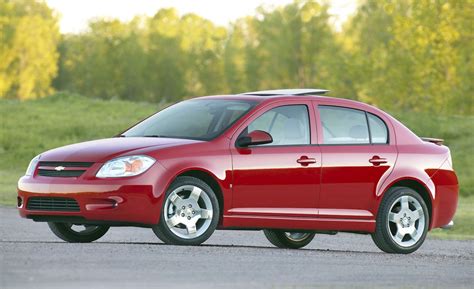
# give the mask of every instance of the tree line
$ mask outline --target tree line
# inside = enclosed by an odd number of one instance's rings
[[[471,17],[474,13],[474,0],[433,0],[361,1],[356,12],[344,25],[341,31],[336,31],[330,23],[329,6],[322,1],[297,0],[290,4],[272,9],[258,8],[255,15],[239,19],[225,27],[217,25],[195,14],[180,15],[175,9],[161,9],[153,17],[139,16],[128,22],[111,19],[98,19],[91,22],[86,32],[60,35],[57,15],[44,2],[32,0],[0,0],[0,97],[26,99],[46,96],[55,90],[68,91],[99,98],[116,98],[157,102],[168,102],[201,95],[236,93],[263,89],[313,87],[330,89],[332,96],[350,98],[374,104],[382,108],[469,115],[474,113],[472,86],[473,72],[473,33]]]

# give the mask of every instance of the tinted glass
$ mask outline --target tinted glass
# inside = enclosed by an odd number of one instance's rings
[[[386,124],[378,117],[372,114],[368,113],[367,115],[368,117],[372,143],[377,144],[384,144],[388,143],[388,130]]]
[[[256,103],[252,101],[228,100],[190,100],[178,103],[161,111],[123,133],[124,137],[138,137],[142,136],[180,138],[190,139],[209,140],[219,135],[237,120],[254,107]]]
[[[278,145],[299,145],[310,144],[310,128],[309,123],[308,110],[305,105],[293,105],[289,106],[283,106],[269,110],[253,121],[243,133],[247,133],[256,130],[261,130],[270,133],[273,139],[273,143],[267,144],[267,146]]]
[[[320,117],[323,130],[323,144],[369,144],[369,134],[365,112],[353,109],[339,107],[325,106],[319,106]]]

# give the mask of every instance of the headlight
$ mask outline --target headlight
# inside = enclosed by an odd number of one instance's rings
[[[100,178],[104,178],[125,177],[139,175],[147,170],[155,163],[155,159],[147,156],[142,156],[130,156],[117,158],[109,161],[104,164],[96,175],[96,177]]]
[[[31,160],[25,173],[25,176],[31,176],[33,175],[39,161],[41,155],[38,155]]]

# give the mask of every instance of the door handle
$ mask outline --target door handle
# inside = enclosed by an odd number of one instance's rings
[[[306,156],[301,156],[297,161],[297,163],[301,164],[303,166],[308,166],[310,164],[316,163],[316,159],[314,158],[309,158]]]
[[[381,164],[387,163],[387,159],[385,158],[381,158],[378,156],[373,156],[370,160],[369,158],[369,162],[375,166],[379,166]]]

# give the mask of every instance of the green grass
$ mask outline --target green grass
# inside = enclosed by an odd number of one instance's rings
[[[77,95],[63,94],[58,94],[44,99],[20,102],[16,100],[0,100],[0,204],[12,205],[16,204],[16,184],[19,177],[23,175],[30,160],[35,156],[43,151],[68,144],[89,140],[114,136],[139,120],[158,110],[160,105],[155,104],[115,100],[106,100],[92,99]],[[444,138],[446,143],[451,149],[454,165],[459,178],[461,194],[458,211],[455,220],[455,229],[448,231],[434,230],[429,236],[444,238],[474,238],[474,165],[474,116],[441,116],[419,113],[397,112],[390,112],[416,133],[421,136]]]
[[[449,230],[435,229],[430,232],[429,236],[434,238],[451,239],[467,239],[474,240],[474,196],[470,196],[468,197],[463,197],[459,199],[458,209],[454,218],[454,227]]]

